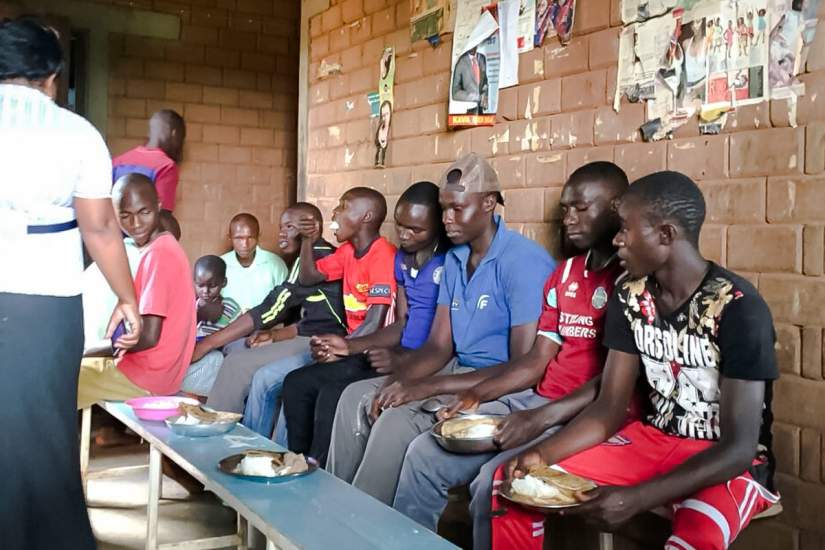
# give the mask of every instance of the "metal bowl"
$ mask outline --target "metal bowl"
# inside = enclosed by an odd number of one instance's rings
[[[173,432],[178,435],[190,437],[206,437],[225,434],[234,429],[238,422],[225,422],[205,424],[174,424],[180,417],[180,415],[165,419],[166,426]]]
[[[442,425],[454,419],[446,419],[435,424],[431,429],[431,433],[441,447],[450,452],[461,454],[475,454],[479,453],[497,451],[498,449],[493,440],[493,436],[489,436],[478,438],[462,438],[444,437],[441,432]],[[501,420],[504,416],[496,415],[472,414],[459,417],[461,420],[492,419]]]
[[[235,477],[246,480],[267,483],[280,483],[296,479],[310,474],[317,470],[319,466],[317,460],[311,457],[305,457],[308,469],[302,472],[277,476],[267,476],[245,475],[236,471],[240,463],[245,456],[245,452],[226,457],[219,462],[218,467],[222,472]],[[274,454],[286,454],[284,453],[273,453]]]

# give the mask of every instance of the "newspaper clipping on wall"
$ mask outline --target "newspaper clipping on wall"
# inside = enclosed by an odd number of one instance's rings
[[[375,135],[375,141],[376,151],[374,165],[378,167],[384,167],[386,163],[386,157],[389,140],[390,127],[393,113],[394,99],[393,93],[395,73],[395,53],[393,47],[386,47],[383,52],[379,62],[378,123]]]
[[[802,67],[802,56],[814,38],[818,0],[622,0],[622,20],[629,23],[621,30],[616,95],[613,108],[619,109],[623,97],[631,101],[645,101],[648,121],[642,135],[653,140],[665,137],[696,114],[702,114],[703,127],[716,132],[718,127],[708,123],[708,118],[720,117],[736,107],[801,93],[796,77]]]
[[[410,0],[410,37],[412,42],[429,39],[452,30],[454,23],[455,0]]]
[[[496,6],[488,4],[487,0],[463,0],[458,3],[452,53],[452,69],[448,113],[448,126],[452,128],[479,126],[491,126],[495,124],[495,114],[497,109],[501,56],[499,26],[495,16]]]

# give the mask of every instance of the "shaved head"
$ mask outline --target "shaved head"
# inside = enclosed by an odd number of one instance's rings
[[[233,226],[244,226],[250,228],[256,239],[260,234],[260,226],[256,217],[249,213],[239,213],[232,218],[230,222],[230,235],[233,231]]]
[[[304,202],[298,202],[288,208],[287,210],[297,212],[312,217],[316,221],[323,224],[323,216],[321,212],[318,207],[310,203]]]
[[[112,191],[113,204],[117,213],[121,229],[133,239],[138,247],[143,247],[164,231],[160,226],[160,202],[153,182],[146,176],[136,173],[132,173],[123,176],[116,181]]]
[[[373,217],[370,223],[372,227],[378,229],[385,220],[387,213],[387,205],[385,197],[379,192],[373,189],[365,187],[354,187],[345,192],[342,199],[353,201],[364,202],[365,210],[373,213]]]
[[[112,189],[112,199],[116,206],[120,204],[124,197],[136,194],[148,201],[158,203],[159,199],[153,181],[146,176],[138,173],[130,173],[119,178],[115,183]]]
[[[173,110],[165,109],[157,112],[150,117],[149,128],[149,139],[148,146],[161,149],[171,158],[177,162],[181,160],[183,145],[186,133],[185,123],[183,117]]]

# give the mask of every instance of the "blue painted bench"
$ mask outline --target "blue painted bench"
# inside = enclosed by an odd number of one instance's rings
[[[247,526],[252,525],[266,537],[268,550],[280,549],[393,550],[453,550],[457,547],[389,507],[322,470],[285,483],[267,484],[244,480],[225,474],[216,466],[222,458],[249,448],[283,450],[278,445],[240,425],[226,435],[207,438],[190,438],[176,435],[161,422],[150,422],[137,419],[130,407],[123,403],[101,402],[103,408],[149,443],[149,493],[146,550],[187,550],[217,548],[232,546],[246,550]],[[157,535],[162,455],[168,457],[197,479],[238,513],[238,530],[234,535],[167,544],[158,544]]]

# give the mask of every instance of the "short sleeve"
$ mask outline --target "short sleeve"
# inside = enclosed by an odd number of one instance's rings
[[[730,303],[724,310],[719,326],[718,340],[721,360],[720,371],[723,377],[748,380],[773,380],[779,377],[774,347],[775,335],[771,312],[762,298],[757,294],[746,294]]]
[[[288,269],[282,258],[278,254],[271,253],[270,259],[271,273],[271,286],[274,287],[280,285],[287,279],[288,273]]]
[[[543,293],[544,297],[541,314],[539,318],[537,335],[545,337],[561,345],[562,341],[558,328],[559,314],[557,292],[556,288],[558,281],[559,266],[548,279],[545,285]]]
[[[176,164],[172,163],[160,169],[156,176],[155,185],[162,208],[166,210],[173,211],[176,204],[176,191],[179,179],[179,170]]]
[[[395,254],[394,267],[394,274],[396,282],[398,286],[404,286],[403,268],[402,270],[403,262],[403,254],[400,250]]]
[[[536,322],[539,318],[542,310],[544,284],[555,267],[555,263],[545,251],[536,245],[529,248],[522,248],[521,254],[517,253],[503,260],[501,269],[506,270],[504,274],[504,288],[510,313],[510,327]],[[512,260],[518,257],[518,261]]]
[[[83,155],[79,156],[80,163],[78,175],[73,194],[75,198],[88,199],[103,199],[111,197],[112,179],[112,164],[108,149],[99,132],[87,122],[83,120],[83,129],[86,137],[85,141],[86,145],[83,149]]]
[[[608,303],[606,315],[604,343],[605,347],[626,353],[639,355],[639,351],[636,346],[631,327],[624,311],[625,306],[620,299],[620,287],[616,288]]]
[[[332,254],[321,259],[316,260],[316,269],[325,275],[328,281],[342,280],[344,272],[344,261],[345,247],[340,247]]]
[[[394,272],[396,253],[394,247],[388,246],[382,248],[376,256],[368,265],[368,282],[369,288],[367,294],[367,304],[391,305],[394,301],[397,287]]]
[[[159,250],[148,250],[142,259],[136,281],[140,281],[139,296],[139,310],[141,315],[151,315],[167,318],[173,306],[174,285],[176,280],[175,268],[169,261],[163,261],[162,255]]]

